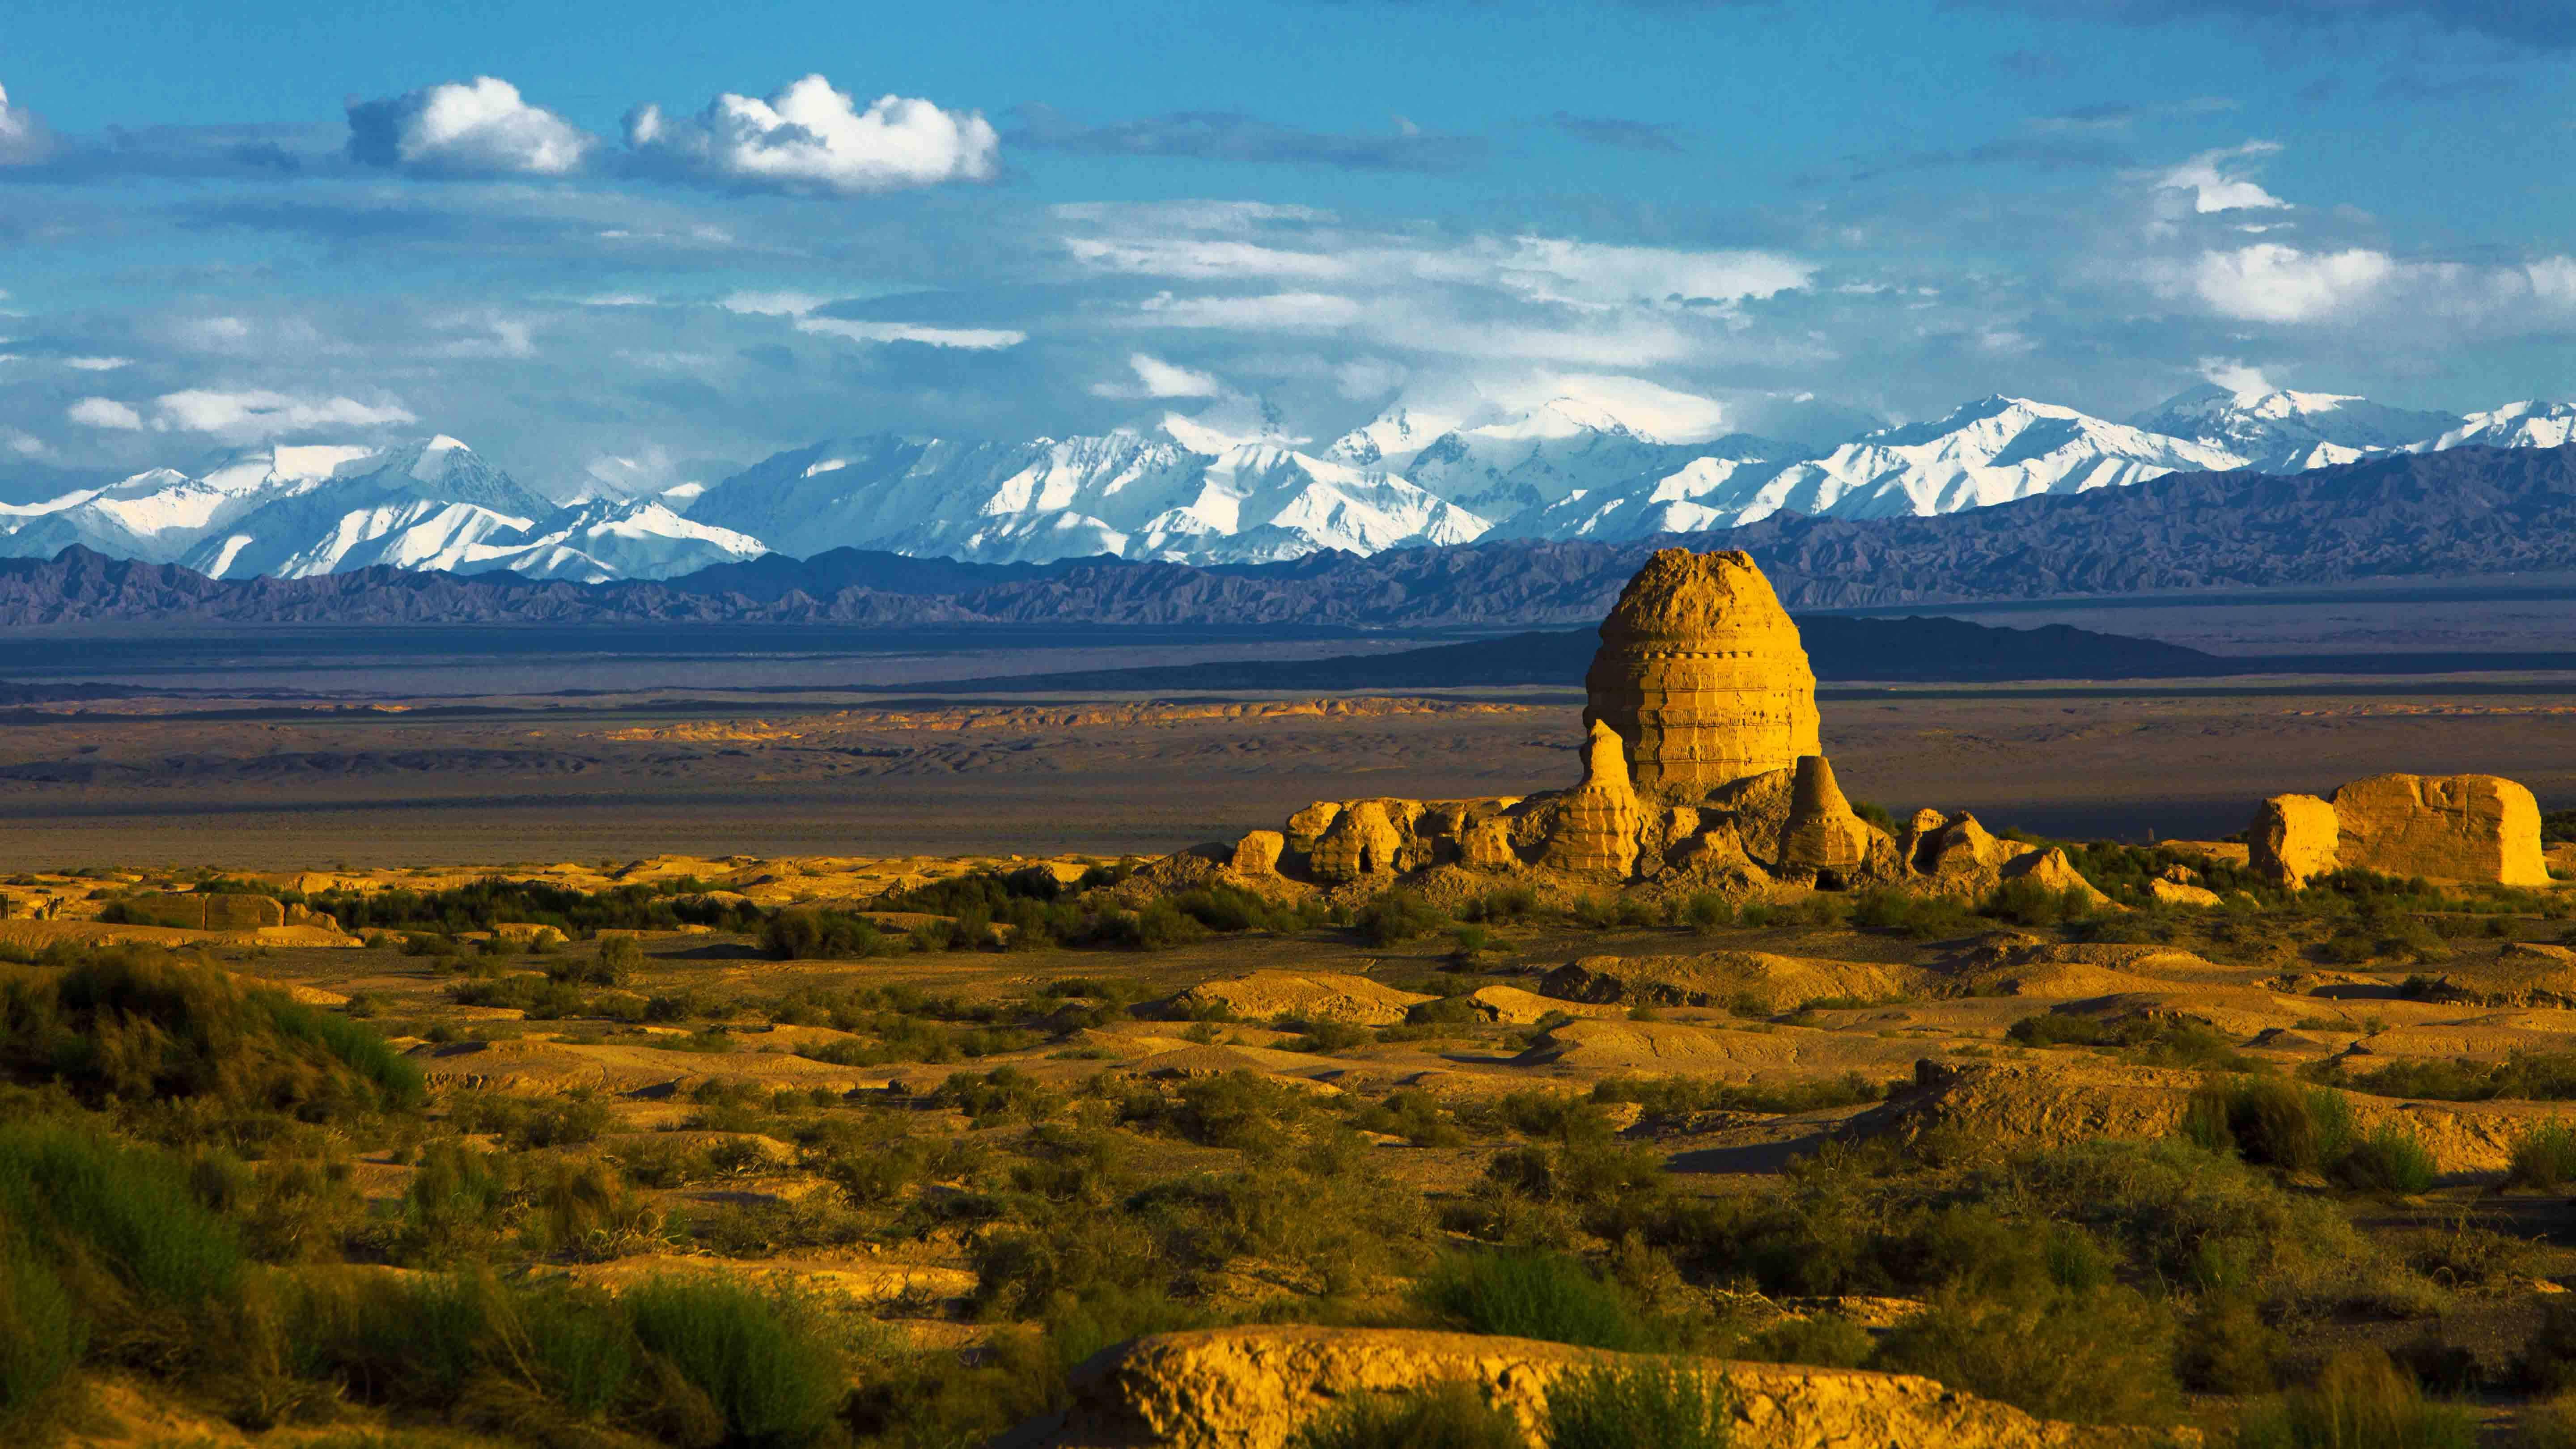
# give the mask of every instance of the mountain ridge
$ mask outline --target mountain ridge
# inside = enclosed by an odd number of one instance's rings
[[[580,582],[374,567],[297,579],[216,580],[176,565],[117,560],[75,545],[48,559],[0,559],[0,626],[186,620],[208,623],[622,623],[1239,625],[1306,624],[1361,628],[1522,627],[1597,619],[1643,559],[1657,547],[1742,548],[1754,555],[1789,608],[1810,611],[2561,569],[2576,552],[2576,447],[2402,453],[2285,476],[2249,471],[2171,474],[2130,487],[2045,496],[1955,514],[1877,519],[1777,515],[1735,530],[1623,540],[1482,540],[1452,547],[1306,555],[1273,563],[1203,566],[1097,557],[1037,564],[984,564],[839,549],[800,562],[771,555],[660,581]]]
[[[1565,396],[1525,410],[1454,416],[1398,406],[1318,449],[1269,429],[1249,439],[1175,415],[1150,432],[1004,441],[869,434],[789,448],[708,486],[691,482],[651,496],[589,496],[554,504],[445,434],[385,448],[314,444],[219,454],[192,473],[165,468],[0,508],[0,555],[46,558],[75,543],[112,556],[185,565],[213,577],[302,576],[378,566],[577,580],[668,579],[782,549],[808,557],[840,548],[981,563],[1049,564],[1100,556],[1211,567],[1261,566],[1318,554],[1363,554],[1503,541],[1618,541],[1747,527],[1784,514],[1855,519],[1942,516],[2026,499],[2128,487],[2177,472],[2297,472],[2470,446],[2551,447],[2576,439],[2576,407],[2522,402],[2470,415],[2410,411],[2328,393],[2230,391],[2196,387],[2124,423],[2000,393],[1966,403],[1937,419],[1872,429],[1831,447],[1803,447],[1740,433],[1673,442],[1597,401]]]

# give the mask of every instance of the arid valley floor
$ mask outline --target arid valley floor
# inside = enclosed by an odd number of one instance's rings
[[[1458,799],[1566,789],[1584,771],[1581,684],[1388,697],[1052,695],[877,690],[998,671],[930,656],[869,675],[836,663],[488,668],[78,670],[121,695],[10,705],[0,725],[0,1204],[53,1228],[0,1242],[8,1442],[415,1449],[798,1445],[1239,1446],[1518,1443],[1656,1363],[1718,1388],[1736,1446],[2324,1445],[2317,1424],[2378,1415],[2420,1444],[2576,1445],[2576,1133],[2576,884],[2442,887],[2348,872],[2299,892],[2264,886],[2229,842],[2263,799],[2392,771],[2509,776],[2555,812],[2576,804],[2576,675],[2316,676],[1822,689],[1823,746],[1852,801],[1960,813],[2066,849],[2106,902],[2040,892],[1528,890],[1257,893],[1157,876],[1155,859],[1278,824],[1313,800]],[[152,924],[171,901],[241,893],[276,901],[208,931]],[[1500,1437],[1407,1438],[1366,1418],[1411,1411]],[[1085,665],[1177,659],[1168,641],[1083,654]],[[2176,906],[2149,889],[2168,872],[2226,899]],[[2551,871],[2576,877],[2562,817],[2551,821]]]

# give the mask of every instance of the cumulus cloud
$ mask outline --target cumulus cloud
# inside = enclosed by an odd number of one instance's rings
[[[2316,326],[2367,323],[2462,339],[2525,333],[2576,324],[2576,257],[2558,255],[2512,264],[2406,259],[2376,248],[2304,249],[2277,242],[2204,251],[2190,258],[2161,265],[2155,280],[2167,294],[2191,297],[2219,316],[2249,322]]]
[[[2190,284],[2199,298],[2220,314],[2245,320],[2284,323],[2316,321],[2347,313],[2372,301],[2397,272],[2389,255],[2362,247],[2333,252],[2312,252],[2281,244],[2264,243],[2231,250],[2204,252],[2191,267]]]
[[[347,155],[356,162],[432,175],[565,175],[580,169],[597,140],[555,113],[526,103],[514,85],[489,75],[464,83],[444,83],[394,97],[349,104]]]
[[[156,397],[150,425],[155,432],[201,432],[234,442],[249,442],[320,429],[370,429],[418,422],[414,413],[397,404],[369,404],[345,396],[301,397],[260,389],[232,391],[193,388]]]
[[[72,422],[87,427],[106,430],[139,431],[145,426],[137,409],[127,404],[105,397],[86,397],[75,402],[66,409],[66,417]]]
[[[2261,394],[2275,391],[2274,387],[2261,369],[2235,359],[2215,357],[2206,357],[2199,360],[2198,370],[2206,382],[2239,394]]]
[[[2282,148],[2276,142],[2252,141],[2240,146],[2203,152],[2164,173],[2157,182],[2159,189],[2190,193],[2194,212],[2206,214],[2236,210],[2281,209],[2290,205],[2241,175],[2245,163],[2278,153]]]
[[[836,90],[823,75],[802,77],[765,100],[731,93],[720,94],[696,117],[668,117],[655,105],[640,106],[625,119],[626,138],[638,161],[649,168],[692,179],[729,184],[817,189],[852,194],[957,181],[987,181],[999,173],[999,136],[980,112],[944,110],[930,101],[885,94],[861,112],[851,94]]]

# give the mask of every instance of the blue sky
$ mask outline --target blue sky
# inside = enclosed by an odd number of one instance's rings
[[[1812,5],[1645,0],[1248,0],[1238,3],[848,5],[140,4],[110,1],[11,15],[0,54],[0,477],[189,462],[217,448],[450,431],[544,490],[659,487],[832,434],[881,430],[1014,436],[1152,425],[1174,412],[1224,434],[1327,438],[1398,401],[1438,416],[1584,394],[1677,437],[1733,429],[1826,436],[1864,419],[1913,420],[1998,390],[2125,416],[2207,376],[2460,410],[2576,391],[2576,4],[2468,0],[1958,0]]]

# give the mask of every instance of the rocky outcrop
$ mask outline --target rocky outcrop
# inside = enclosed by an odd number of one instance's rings
[[[1799,757],[1821,754],[1814,676],[1794,625],[1748,554],[1658,551],[1629,583],[1600,629],[1602,644],[1586,678],[1586,723],[1607,722],[1625,742],[1631,779],[1642,796],[1694,800],[1727,781],[1792,766]]]
[[[2438,880],[2546,887],[2551,878],[2541,850],[2539,810],[2532,792],[2516,782],[2492,775],[2426,776],[2389,773],[2347,783],[2328,800],[2306,795],[2279,795],[2263,801],[2249,830],[2249,869],[2273,884],[2299,890],[2313,877],[2341,867]]]
[[[1589,723],[1583,781],[1572,791],[1550,803],[1555,817],[1549,822],[1541,864],[1567,874],[1625,880],[1632,874],[1638,857],[1638,836],[1642,818],[1636,793],[1632,789],[1620,736],[1601,720]]]
[[[1658,1360],[1528,1340],[1411,1330],[1322,1328],[1290,1325],[1204,1330],[1147,1336],[1105,1351],[1073,1370],[1067,1410],[1024,1425],[995,1442],[1005,1449],[1281,1449],[1313,1418],[1358,1395],[1411,1393],[1447,1383],[1465,1383],[1519,1419],[1534,1443],[1552,1385],[1570,1371],[1660,1362],[1721,1377],[1728,1394],[1737,1449],[2101,1449],[2175,1441],[2140,1431],[2049,1422],[1916,1376],[1711,1360]]]
[[[1893,841],[1855,815],[1837,783],[1829,762],[1821,754],[1801,757],[1796,764],[1788,814],[1783,826],[1778,858],[1783,867],[1847,877],[1870,865],[1874,851],[1888,864],[1894,863]]]
[[[1339,807],[1311,850],[1307,867],[1317,880],[1340,884],[1370,876],[1393,876],[1406,868],[1406,833],[1398,828],[1398,820],[1409,826],[1423,809],[1419,802],[1370,798]]]
[[[2076,893],[2094,906],[2106,905],[2110,899],[2091,884],[2074,866],[2061,847],[2050,846],[2044,849],[2027,851],[2009,857],[1997,870],[2001,882],[2027,881],[2055,894]]]
[[[2264,800],[2248,833],[2248,868],[2267,882],[2290,889],[2302,889],[2309,878],[2336,869],[2339,849],[2338,827],[2334,806],[2313,795],[2283,794]]]
[[[1282,831],[1254,831],[1232,845],[1204,846],[1151,867],[1135,888],[1183,889],[1217,878],[1272,895],[1316,890],[1347,901],[1405,884],[1452,903],[1484,892],[1479,875],[1520,875],[1562,901],[1607,885],[1643,885],[1670,896],[1711,890],[1734,899],[1761,898],[1782,889],[1898,888],[1974,898],[2019,875],[2095,895],[2063,856],[1997,840],[1971,817],[1921,813],[1900,840],[1859,818],[1819,748],[1813,677],[1797,635],[1760,573],[1743,554],[1663,550],[1634,577],[1600,631],[1602,643],[1589,676],[1582,778],[1573,788],[1526,796],[1443,802],[1386,798],[1317,802],[1291,815]]]
[[[1786,956],[1754,951],[1716,951],[1697,955],[1640,957],[1595,956],[1581,958],[1549,971],[1540,981],[1544,995],[1574,1003],[1735,1008],[1765,1015],[1788,1011],[1816,1000],[1884,1001],[1924,993],[1934,984],[1929,973],[1907,966]]]
[[[2149,891],[2153,899],[2160,905],[2196,908],[2215,908],[2223,903],[2217,893],[2199,885],[2159,877],[2149,881]]]
[[[299,906],[291,908],[274,898],[262,895],[200,892],[138,894],[115,903],[130,923],[212,931],[252,930],[315,922],[316,915]]]
[[[1167,1003],[1168,1014],[1185,1017],[1206,1015],[1212,1007],[1239,1019],[1264,1021],[1283,1016],[1305,1021],[1328,1020],[1368,1026],[1390,1025],[1404,1021],[1411,1007],[1437,998],[1390,987],[1366,977],[1342,973],[1298,973],[1260,969],[1235,978],[1205,982],[1180,993]]]
[[[2516,782],[2492,775],[2429,776],[2386,774],[2348,783],[2337,790],[2332,802],[2338,833],[2338,860],[2345,865],[2393,875],[2543,887],[2550,881],[2541,853],[2539,811],[2533,793]]]
[[[1286,838],[1281,831],[1256,830],[1248,833],[1237,843],[1229,860],[1229,868],[1244,875],[1259,876],[1274,874],[1286,847]]]

